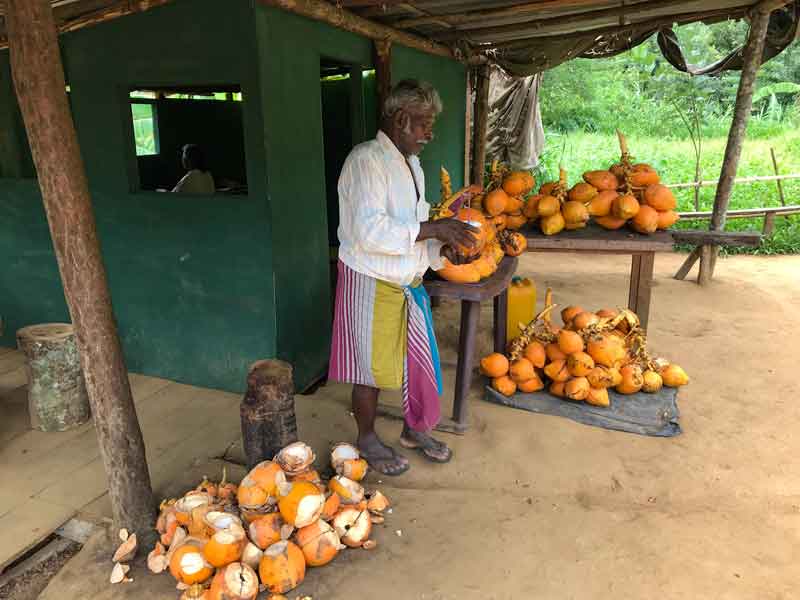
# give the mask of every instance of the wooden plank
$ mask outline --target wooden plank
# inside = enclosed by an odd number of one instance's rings
[[[522,3],[500,8],[494,8],[474,10],[464,9],[457,13],[443,15],[409,18],[405,18],[395,21],[391,21],[391,26],[400,29],[407,29],[434,24],[439,20],[445,20],[448,24],[456,26],[471,23],[485,22],[491,19],[513,18],[536,13],[573,10],[588,7],[596,6],[596,0],[570,0],[566,2],[555,0],[542,0],[538,1]]]
[[[671,234],[675,243],[686,243],[700,245],[704,244],[734,246],[756,246],[760,245],[762,237],[762,233],[756,232],[722,231],[690,230],[676,230]]]
[[[0,374],[8,373],[17,370],[17,369],[26,365],[26,357],[20,352],[15,352],[13,353],[7,353],[1,356],[0,357]]]
[[[25,498],[20,504],[13,509],[0,516],[0,529],[5,533],[0,539],[0,572],[11,563],[44,540],[54,531],[73,516],[75,510],[65,507],[35,499]]]
[[[727,219],[760,217],[771,213],[782,216],[794,214],[800,214],[800,205],[789,205],[781,207],[771,207],[729,210],[727,213]],[[699,212],[682,212],[678,213],[682,219],[710,219],[713,213],[710,211],[701,211]]]
[[[682,280],[686,277],[695,263],[700,257],[700,247],[696,247],[689,255],[682,265],[676,273],[674,277],[675,279]]]
[[[565,14],[561,11],[553,16],[519,19],[507,24],[482,27],[467,27],[450,31],[432,34],[435,39],[446,42],[453,41],[464,37],[502,35],[523,31],[528,35],[551,26],[563,27],[571,25],[579,26],[587,22],[618,17],[626,17],[625,21],[630,22],[630,17],[638,16],[637,6],[624,5],[585,11],[569,14]],[[685,0],[652,0],[641,6],[647,10],[654,10],[687,5]],[[488,22],[492,17],[484,18],[470,23]],[[447,21],[449,25],[457,25],[445,17],[438,17]],[[675,18],[681,18],[679,13]]]
[[[776,179],[776,184],[779,197],[782,206],[786,206],[785,198],[781,179]],[[770,147],[770,153],[774,171],[775,175],[779,177],[780,175],[774,148]]]
[[[429,295],[433,297],[444,297],[459,300],[466,300],[480,302],[492,299],[506,290],[517,268],[518,258],[507,256],[500,263],[496,272],[481,282],[473,284],[463,284],[450,282],[441,279],[425,280],[424,285]]]
[[[321,0],[257,0],[258,4],[278,8],[343,29],[374,40],[385,40],[398,43],[433,55],[449,58],[455,57],[449,48],[433,41],[391,28],[363,18],[353,13]]]
[[[791,179],[796,179],[800,178],[800,174],[788,174],[784,175],[776,174],[778,175],[741,177],[733,179],[735,184],[775,181],[779,181]],[[704,180],[697,182],[678,183],[672,184],[665,184],[667,188],[676,189],[698,187],[718,186],[719,180]]]
[[[519,231],[527,238],[528,246],[528,251],[534,251],[547,250],[569,252],[576,251],[589,251],[602,253],[609,252],[671,252],[673,248],[672,231],[661,231],[648,235],[640,234],[627,229],[613,230],[606,230],[592,223],[586,228],[572,231],[563,231],[554,236],[545,236],[539,229],[528,226]]]

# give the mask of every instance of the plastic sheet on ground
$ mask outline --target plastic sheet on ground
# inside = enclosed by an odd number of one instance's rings
[[[681,431],[677,401],[677,389],[664,386],[657,394],[641,393],[629,395],[621,395],[609,389],[610,407],[593,406],[583,402],[577,402],[561,399],[543,391],[532,393],[517,393],[507,398],[490,387],[486,388],[486,399],[491,402],[532,412],[565,417],[577,422],[598,427],[650,436],[667,437],[679,435]]]

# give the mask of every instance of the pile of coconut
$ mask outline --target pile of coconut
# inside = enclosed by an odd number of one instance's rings
[[[156,526],[160,539],[148,556],[147,565],[153,573],[170,572],[182,592],[181,600],[254,600],[260,591],[268,590],[276,600],[302,583],[307,567],[318,567],[330,563],[341,550],[348,548],[373,549],[376,544],[370,537],[373,524],[383,523],[385,512],[391,512],[388,499],[378,491],[366,492],[360,483],[367,472],[367,464],[356,447],[346,443],[335,444],[331,452],[331,465],[337,474],[325,484],[313,466],[315,454],[303,441],[284,447],[272,460],[257,464],[237,486],[227,482],[214,483],[204,479],[199,486],[178,499],[163,502]],[[136,542],[134,534],[125,539],[115,555],[113,583],[128,581],[125,561],[133,557]]]

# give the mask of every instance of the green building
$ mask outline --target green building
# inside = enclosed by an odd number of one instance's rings
[[[242,390],[248,365],[259,358],[279,357],[294,364],[297,388],[303,389],[327,371],[332,316],[331,249],[336,246],[336,182],[339,167],[351,146],[375,135],[375,98],[371,40],[309,19],[242,0],[226,1],[224,13],[216,0],[184,0],[60,35],[72,112],[88,177],[118,324],[129,370],[194,384],[235,391]],[[0,314],[6,323],[1,345],[15,345],[14,331],[27,324],[69,320],[41,198],[11,81],[8,50],[0,51]],[[428,199],[438,197],[438,167],[447,166],[456,184],[464,180],[466,66],[455,61],[394,45],[391,67],[394,80],[412,76],[430,81],[439,89],[446,109],[436,126],[436,139],[423,154]],[[165,193],[182,175],[178,152],[184,143],[202,143],[217,184],[229,187],[209,197]]]

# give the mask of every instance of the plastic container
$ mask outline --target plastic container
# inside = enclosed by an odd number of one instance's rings
[[[536,287],[532,280],[515,276],[513,277],[508,289],[507,300],[507,338],[510,342],[520,334],[520,329],[519,324],[527,325],[535,316],[536,298]]]

